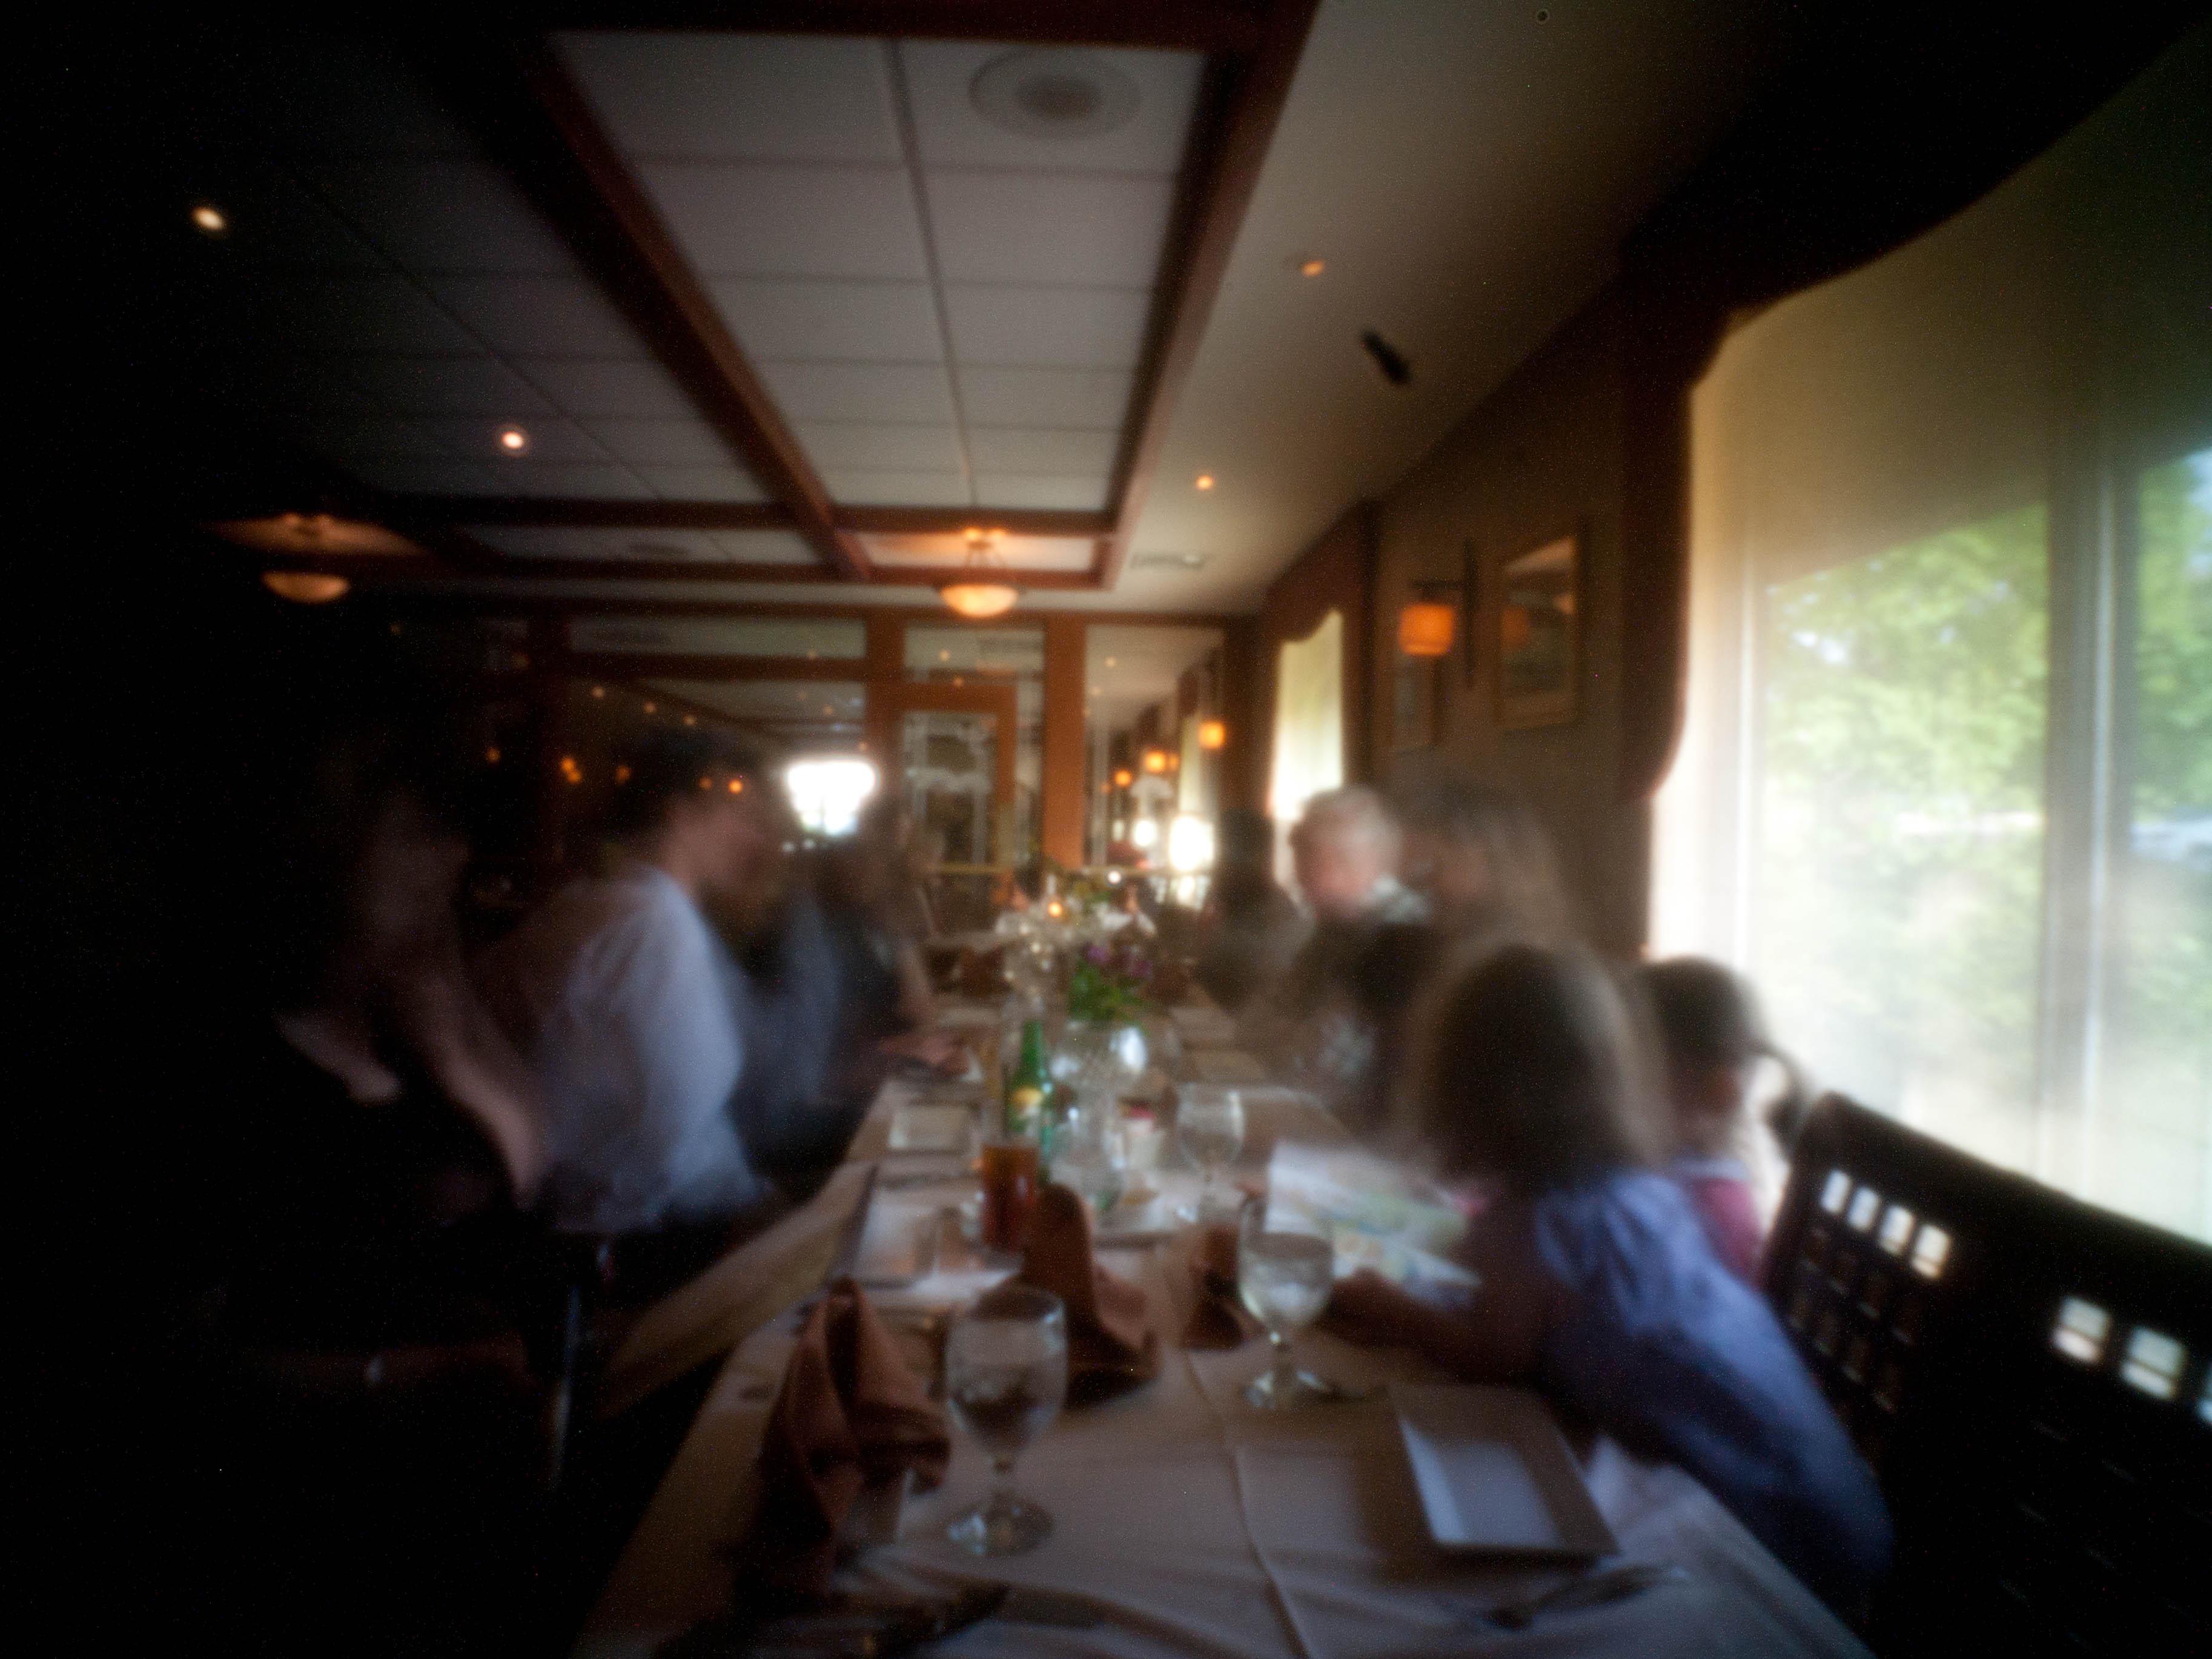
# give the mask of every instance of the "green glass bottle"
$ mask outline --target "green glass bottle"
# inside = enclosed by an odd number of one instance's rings
[[[1006,1080],[1003,1126],[1006,1138],[1040,1141],[1045,1127],[1047,1109],[1053,1089],[1047,1062],[1042,1021],[1030,1018],[1023,1024],[1019,1060]]]

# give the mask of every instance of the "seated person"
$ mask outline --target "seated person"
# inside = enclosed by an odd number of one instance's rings
[[[372,727],[300,733],[301,750],[246,824],[252,842],[246,973],[260,1004],[246,1019],[209,1022],[211,1052],[182,1074],[212,1079],[168,1246],[185,1296],[184,1387],[205,1395],[177,1412],[205,1466],[187,1477],[196,1513],[174,1541],[209,1557],[191,1572],[207,1617],[241,1638],[249,1626],[288,1647],[334,1627],[368,1644],[431,1652],[487,1640],[523,1590],[518,1544],[542,1464],[541,1391],[525,1340],[550,1279],[542,1239],[517,1211],[536,1191],[544,1162],[532,1078],[467,988],[453,904],[467,847],[445,813],[432,743]]]
[[[1280,981],[1305,941],[1310,926],[1295,902],[1272,875],[1274,846],[1273,821],[1250,809],[1231,808],[1222,812],[1219,827],[1220,848],[1217,867],[1200,921],[1195,977],[1218,1006],[1234,1017],[1255,996]]]
[[[744,893],[775,849],[779,819],[757,756],[734,738],[702,728],[653,729],[631,747],[611,802],[609,827],[622,851],[610,878],[569,885],[483,957],[478,974],[488,1000],[536,1066],[546,1109],[547,1188],[554,1224],[569,1231],[621,1235],[681,1226],[710,1231],[762,1217],[778,1200],[750,1160],[733,1109],[746,1058],[738,1010],[745,994],[740,971],[701,908],[704,902]]]
[[[757,1168],[794,1199],[815,1187],[842,1157],[870,1103],[873,1090],[844,1061],[841,1049],[846,998],[842,971],[809,872],[789,857],[776,857],[757,901],[728,919],[726,938],[743,972],[738,1015],[747,1060],[744,1076],[735,1097],[749,1154]]]
[[[1674,1146],[1664,1171],[1687,1194],[1720,1260],[1747,1283],[1757,1285],[1765,1228],[1742,1150],[1751,1130],[1747,1109],[1757,1069],[1762,1059],[1776,1060],[1788,1077],[1788,1089],[1773,1110],[1793,1116],[1804,1092],[1799,1070],[1768,1038],[1750,987],[1719,963],[1686,957],[1644,966],[1637,976],[1661,1044]]]
[[[821,861],[819,889],[823,920],[845,987],[845,1024],[840,1046],[930,1064],[950,1064],[957,1044],[933,1026],[936,998],[920,950],[930,927],[921,889],[915,825],[902,800],[886,790],[870,799],[851,837],[824,850]]]
[[[1370,789],[1354,786],[1312,797],[1290,838],[1297,884],[1316,920],[1314,929],[1279,982],[1248,1004],[1239,1023],[1239,1045],[1257,1054],[1274,1056],[1288,1079],[1316,1090],[1357,1129],[1374,1115],[1376,1028],[1360,1006],[1358,967],[1383,928],[1424,920],[1426,906],[1395,879],[1401,832],[1380,796]]]
[[[1401,876],[1426,902],[1433,926],[1453,940],[1517,939],[1549,945],[1571,936],[1571,906],[1562,887],[1549,838],[1527,803],[1511,792],[1468,778],[1448,774],[1431,777],[1401,793],[1395,804],[1404,832]]]
[[[1887,1569],[1892,1532],[1880,1489],[1763,1300],[1719,1263],[1681,1190],[1650,1168],[1658,1152],[1640,1061],[1622,1002],[1601,968],[1579,954],[1509,945],[1481,958],[1451,986],[1440,1004],[1421,1091],[1432,1159],[1445,1179],[1487,1188],[1462,1256],[1480,1281],[1468,1302],[1449,1310],[1426,1304],[1374,1274],[1356,1274],[1336,1287],[1330,1317],[1353,1340],[1413,1347],[1467,1381],[1533,1383],[1639,1454],[1671,1459],[1694,1476],[1816,1593],[1842,1611],[1857,1607]]]

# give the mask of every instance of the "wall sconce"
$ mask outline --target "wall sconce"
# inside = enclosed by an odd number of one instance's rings
[[[1127,789],[1133,782],[1133,774],[1127,769],[1118,769],[1112,774],[1112,780],[1115,788]]]
[[[1147,750],[1143,757],[1143,769],[1148,774],[1158,775],[1164,775],[1168,769],[1168,757],[1164,751],[1158,749]]]
[[[1440,658],[1449,654],[1455,642],[1460,609],[1458,596],[1464,584],[1455,581],[1419,581],[1413,584],[1417,598],[1402,607],[1399,617],[1399,648],[1405,656],[1418,658]]]
[[[1218,720],[1210,720],[1202,722],[1199,727],[1198,738],[1200,748],[1206,750],[1219,750],[1226,745],[1227,732],[1225,723]]]

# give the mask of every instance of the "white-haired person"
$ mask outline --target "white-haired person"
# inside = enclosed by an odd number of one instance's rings
[[[1364,1127],[1380,1095],[1374,1075],[1376,1031],[1359,994],[1360,966],[1383,929],[1424,921],[1426,903],[1397,880],[1401,829],[1381,794],[1356,785],[1312,796],[1290,836],[1297,886],[1314,920],[1313,931],[1279,982],[1249,1005],[1240,1021],[1240,1042],[1287,1079],[1315,1090],[1357,1128]]]

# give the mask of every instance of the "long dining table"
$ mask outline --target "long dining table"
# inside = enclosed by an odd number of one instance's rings
[[[838,1587],[865,1593],[939,1594],[981,1581],[1042,1590],[1084,1612],[1081,1624],[984,1620],[932,1649],[949,1655],[1220,1656],[1222,1659],[1363,1659],[1432,1654],[1860,1656],[1863,1645],[1686,1473],[1633,1456],[1602,1434],[1571,1437],[1583,1478],[1626,1559],[1679,1568],[1668,1580],[1614,1602],[1540,1614],[1524,1630],[1501,1629],[1486,1615],[1567,1582],[1574,1569],[1527,1559],[1447,1551],[1431,1541],[1386,1384],[1440,1380],[1411,1353],[1361,1349],[1316,1330],[1297,1337],[1301,1363],[1365,1397],[1281,1413],[1247,1407],[1241,1389],[1269,1363],[1264,1340],[1226,1351],[1188,1351],[1176,1342],[1190,1306],[1189,1234],[1165,1226],[1098,1245],[1100,1265],[1143,1286],[1164,1344],[1159,1376],[1133,1394],[1063,1413],[1020,1458],[1016,1484],[1056,1522],[1042,1546],[1018,1557],[978,1561],[945,1539],[945,1522],[987,1486],[987,1460],[958,1434],[946,1480],[906,1503],[896,1534],[840,1572]],[[973,1192],[973,1178],[942,1153],[896,1148],[893,1127],[926,1086],[895,1079],[879,1094],[842,1167],[811,1200],[653,1310],[631,1330],[609,1372],[611,1402],[617,1406],[724,1353],[715,1381],[578,1637],[579,1656],[641,1656],[725,1607],[732,1589],[729,1550],[751,1527],[759,1498],[756,1465],[766,1420],[798,1332],[797,1314],[830,1273],[898,1243]],[[1006,1272],[957,1252],[910,1284],[869,1291],[887,1318],[960,1306]],[[1248,1151],[1262,1157],[1272,1140],[1344,1139],[1328,1114],[1292,1091],[1260,1087]],[[1231,1050],[1185,1054],[1177,1069],[1233,1075],[1247,1063]],[[1163,1175],[1170,1200],[1196,1179]]]

